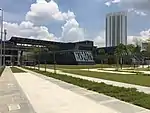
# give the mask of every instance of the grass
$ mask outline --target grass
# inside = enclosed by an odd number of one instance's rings
[[[103,79],[115,81],[120,82],[133,84],[138,85],[146,86],[150,87],[150,76],[146,76],[145,74],[145,76],[139,73],[138,75],[134,74],[129,75],[119,74],[108,73],[98,72],[83,71],[81,70],[61,70],[64,72],[70,73],[77,74],[85,76],[93,77]]]
[[[118,87],[110,85],[107,85],[103,83],[98,83],[90,81],[77,78],[65,75],[53,74],[48,72],[36,70],[29,68],[25,68],[33,71],[34,71],[38,73],[40,73],[49,77],[50,77],[64,81],[68,83],[70,83],[87,89],[90,90],[100,93],[102,93],[109,96],[114,97],[123,101],[131,103],[145,108],[150,109],[150,94],[146,94],[142,92],[138,92],[135,88],[130,88]]]
[[[16,67],[11,67],[12,72],[15,73],[23,73],[26,72]]]
[[[99,68],[103,66],[104,67],[111,67],[111,65],[103,64],[105,65],[97,64],[95,65],[56,65],[56,68],[59,69],[80,69],[93,68]],[[53,68],[53,65],[47,65],[48,68]],[[44,67],[44,64],[42,64],[41,67]]]
[[[1,68],[0,66],[0,76],[1,76],[5,68],[3,65]]]
[[[59,69],[82,69],[95,68],[107,68],[116,67],[116,65],[100,64],[95,64],[97,65],[56,65],[56,68]],[[52,68],[55,66],[53,65],[47,65],[48,68]],[[46,66],[43,64],[39,65],[44,68]],[[123,65],[123,67],[131,67],[128,65]]]

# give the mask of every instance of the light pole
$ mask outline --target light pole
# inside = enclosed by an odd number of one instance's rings
[[[1,45],[0,49],[1,47],[0,56],[0,66],[2,66],[2,45],[3,33],[3,9],[2,8],[0,9],[1,13]]]
[[[2,50],[4,50],[3,54],[4,52],[3,64],[5,67],[5,58],[6,60],[5,55],[5,51],[6,49],[5,44],[7,33],[7,31],[8,30],[4,29],[4,49]]]
[[[54,68],[54,72],[56,75],[56,57],[55,59],[56,55],[56,53],[57,52],[53,51],[53,58]]]

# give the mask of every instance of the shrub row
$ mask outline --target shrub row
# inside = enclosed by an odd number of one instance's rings
[[[1,76],[5,68],[3,65],[1,68],[0,66],[0,76]]]

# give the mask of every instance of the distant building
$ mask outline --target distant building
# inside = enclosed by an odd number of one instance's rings
[[[106,47],[110,47],[119,45],[121,43],[126,45],[127,43],[127,16],[125,12],[118,12],[114,13],[111,13],[107,14],[106,19]]]

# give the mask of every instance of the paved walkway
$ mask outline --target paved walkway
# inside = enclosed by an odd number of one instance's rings
[[[115,67],[113,72],[112,70],[109,69],[111,68],[108,69],[109,68],[101,70],[99,69],[81,69],[79,70],[90,71],[95,72],[99,72],[112,73],[119,74],[123,74],[127,75],[127,74],[131,75],[132,74],[137,74],[135,73],[127,72],[123,72],[115,71]]]
[[[137,85],[125,83],[119,82],[108,80],[101,79],[92,77],[88,77],[80,75],[68,73],[63,72],[59,70],[55,71],[59,74],[67,75],[70,76],[79,78],[87,80],[96,82],[101,83],[102,82],[106,84],[120,87],[131,88],[136,88],[138,91],[143,92],[149,94],[150,94],[150,87],[148,87]],[[54,70],[52,69],[47,69],[48,72],[50,72],[54,73]],[[46,70],[44,68],[40,68],[40,70]]]
[[[131,74],[129,75],[133,74],[137,74],[135,73],[131,72],[135,70],[133,69],[134,70],[129,70],[125,69],[127,70],[123,69],[121,73],[121,71],[119,72],[120,71],[115,71],[115,68],[103,68],[103,70],[97,69],[79,69],[82,70],[87,71],[100,72],[110,73],[121,74],[126,74],[124,75]],[[138,71],[138,70],[135,72],[140,72],[144,74],[149,74],[150,76],[150,71]]]
[[[77,86],[66,83],[62,81],[58,80],[48,77],[42,75],[28,70],[25,70],[29,73],[20,73],[14,74],[18,82],[28,97],[34,109],[37,113],[150,113],[150,110],[147,110],[143,108],[130,104],[111,97],[106,96],[102,94],[98,94],[98,93],[81,88]]]
[[[33,109],[28,100],[24,94],[22,90],[18,84],[15,78],[14,77],[13,73],[11,72],[10,68],[6,67],[1,77],[0,78],[0,113],[35,113]]]

